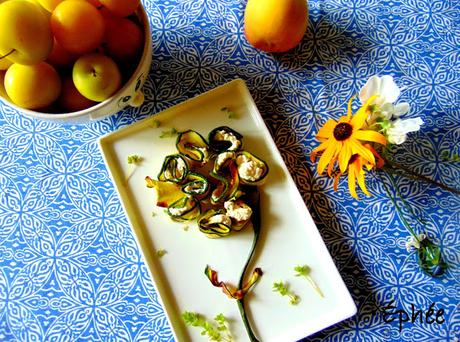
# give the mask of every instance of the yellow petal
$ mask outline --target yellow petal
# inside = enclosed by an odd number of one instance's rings
[[[349,167],[348,174],[348,183],[349,191],[352,197],[354,197],[355,199],[359,199],[358,198],[356,191],[356,184],[355,171],[355,167],[352,163]]]
[[[335,155],[336,147],[336,143],[330,140],[331,142],[323,153],[319,161],[317,169],[318,170],[318,174],[322,174],[328,163],[332,160]]]
[[[334,157],[329,164],[327,170],[328,175],[331,177],[333,169],[334,166],[337,159],[338,158]]]
[[[329,145],[331,141],[329,140],[327,140],[323,142],[311,152],[310,159],[313,162],[315,162],[317,154],[320,152],[324,151]]]
[[[357,180],[358,178],[358,183],[362,191],[368,196],[370,196],[370,194],[367,189],[366,187],[365,180],[365,172],[361,170],[358,173]]]
[[[332,140],[327,140],[323,142],[317,147],[311,152],[313,153],[317,153],[325,150],[328,146],[331,141]]]
[[[343,145],[343,147],[339,154],[338,158],[339,162],[339,167],[341,172],[344,173],[345,173],[347,167],[351,157],[352,153],[350,145],[347,141]]]
[[[339,118],[338,123],[348,122],[347,123],[351,120],[347,117],[347,116],[343,116]]]
[[[342,174],[342,173],[339,172],[334,178],[334,182],[333,185],[334,191],[337,191],[340,178]]]
[[[373,96],[372,96],[366,101],[364,105],[359,108],[359,109],[353,117],[350,122],[354,129],[360,129],[363,125],[368,116],[368,112],[367,110],[369,105],[374,101],[377,96],[375,95]]]
[[[351,118],[352,114],[352,105],[353,99],[357,96],[355,95],[353,96],[352,96],[348,102],[347,117],[349,119]]]
[[[363,165],[363,161],[365,161],[362,157],[358,157],[355,161],[354,163],[356,167],[357,170],[362,170]]]
[[[373,145],[368,144],[364,144],[364,146],[370,150],[374,155],[376,159],[376,166],[377,168],[381,168],[384,166],[385,162],[381,155],[371,146]]]
[[[352,154],[357,154],[372,164],[375,165],[375,158],[371,151],[363,146],[360,142],[355,139],[351,138],[350,138],[349,142],[351,145],[352,150]]]
[[[313,151],[312,151],[310,155],[310,159],[313,164],[316,160],[317,153]]]
[[[369,141],[376,142],[385,146],[387,142],[385,137],[381,134],[375,131],[369,130],[358,130],[353,133],[353,136],[357,139],[364,141]]]
[[[319,138],[330,138],[333,134],[334,129],[337,124],[337,123],[335,120],[329,119],[319,131],[316,136],[317,140]]]

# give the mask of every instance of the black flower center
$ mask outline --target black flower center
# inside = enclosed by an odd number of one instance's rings
[[[342,141],[347,139],[351,136],[353,131],[353,127],[348,123],[343,122],[336,125],[333,132],[334,138],[339,141]]]

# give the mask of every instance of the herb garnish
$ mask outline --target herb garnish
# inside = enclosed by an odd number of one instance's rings
[[[139,165],[140,163],[143,159],[141,156],[137,155],[129,155],[127,158],[128,165],[129,164]]]
[[[172,127],[169,131],[162,131],[160,138],[167,138],[176,136],[179,133],[176,128]]]
[[[157,128],[161,126],[161,122],[159,120],[155,119],[152,121],[152,126],[153,128]]]
[[[222,313],[218,314],[214,319],[214,322],[210,322],[206,320],[203,316],[194,312],[186,311],[181,315],[186,324],[190,326],[202,328],[201,336],[207,335],[210,341],[221,342],[229,342],[233,341],[229,328],[228,321]]]
[[[221,110],[222,112],[226,113],[228,118],[231,119],[235,119],[237,116],[235,112],[231,110],[227,107],[222,107]]]
[[[133,155],[129,155],[127,158],[127,162],[129,165],[138,166],[143,160],[144,159],[140,156],[135,154]],[[125,182],[127,183],[133,174],[135,170],[135,168],[131,167],[126,177]]]
[[[167,255],[167,251],[163,249],[160,249],[156,251],[156,255],[159,257],[163,257],[166,253]]]
[[[300,297],[296,294],[289,290],[289,285],[281,281],[279,282],[275,282],[273,285],[273,291],[278,292],[283,296],[288,296],[290,300],[289,303],[292,305],[297,305],[300,301]]]
[[[306,278],[310,283],[313,288],[321,298],[325,298],[321,290],[313,279],[310,275],[311,269],[308,265],[299,266],[301,265],[294,267],[294,269],[296,272],[295,276],[302,276]]]

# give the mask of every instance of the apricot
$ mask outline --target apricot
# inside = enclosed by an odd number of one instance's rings
[[[4,98],[6,100],[10,102],[12,102],[8,95],[7,96],[6,90],[4,84],[4,80],[6,72],[7,71],[1,70],[0,71],[0,98]]]
[[[58,4],[62,2],[64,0],[38,0],[38,3],[45,9],[49,12],[52,12]]]
[[[104,35],[104,20],[95,6],[88,2],[79,0],[64,0],[56,7],[52,13],[50,21],[51,29],[57,42],[66,50],[71,53],[80,54],[91,52],[97,48],[102,42]]]
[[[0,4],[0,58],[8,57],[12,62],[24,64],[32,64],[40,62],[46,59],[52,48],[52,36],[48,18],[44,11],[39,5],[32,1],[24,0],[10,0]]]
[[[256,48],[266,52],[284,52],[293,48],[299,44],[305,33],[308,21],[308,9],[306,0],[248,0],[244,16],[244,31],[248,42]]]
[[[41,62],[33,65],[23,65],[16,63],[9,67],[5,75],[4,83],[5,89],[12,102],[20,107],[27,109],[39,109],[50,105],[59,97],[61,89],[61,82],[59,74],[52,66],[45,62]]]
[[[74,84],[72,77],[68,77],[64,79],[62,86],[62,91],[60,96],[58,100],[59,104],[61,105],[63,109],[69,112],[73,112],[86,109],[96,104],[96,102],[90,100],[83,96],[77,89]]]
[[[102,5],[99,0],[85,0],[88,2],[92,4],[97,8],[101,7]]]
[[[58,40],[54,39],[53,48],[46,61],[50,64],[57,68],[64,67],[71,67],[78,58],[80,56],[69,52],[62,47],[57,41]]]
[[[14,63],[12,61],[5,57],[0,59],[0,70],[7,70],[9,66],[10,66]]]
[[[130,15],[133,14],[139,5],[140,4],[140,0],[99,0],[99,2],[111,12],[111,13],[120,17],[125,17]]]
[[[122,76],[118,66],[110,57],[100,53],[94,53],[92,54],[85,54],[76,61],[73,67],[72,72],[73,82],[80,93],[87,98],[97,102],[101,102],[107,99],[117,91],[121,85]]]
[[[41,5],[40,1],[36,0],[26,0],[39,6],[43,14],[45,14],[45,16],[49,19],[51,14],[50,11],[46,10],[43,6],[44,5]],[[63,0],[59,0],[61,1]]]
[[[108,54],[118,61],[132,61],[141,54],[144,38],[142,29],[130,19],[117,17],[104,17],[106,28],[104,42]]]

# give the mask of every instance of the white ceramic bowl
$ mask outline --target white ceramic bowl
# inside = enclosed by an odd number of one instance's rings
[[[106,100],[84,110],[67,113],[48,113],[35,111],[21,108],[1,97],[0,98],[3,102],[25,115],[32,118],[64,123],[82,123],[100,119],[116,113],[128,106],[139,106],[142,104],[144,97],[141,89],[148,75],[150,69],[152,58],[152,41],[149,22],[145,10],[141,4],[136,13],[144,31],[144,40],[143,53],[137,67],[132,75],[126,83],[116,93]]]

